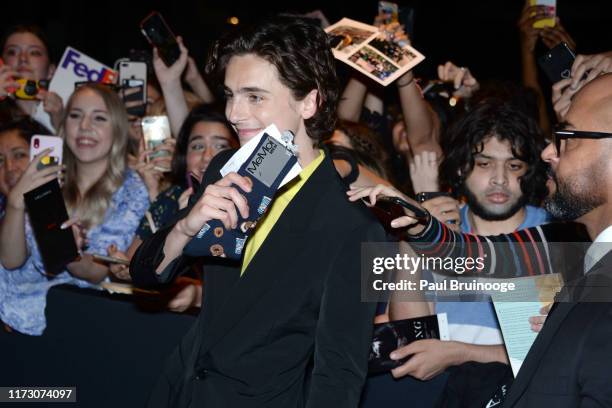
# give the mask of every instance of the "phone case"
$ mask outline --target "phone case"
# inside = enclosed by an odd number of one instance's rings
[[[136,79],[144,81],[146,84],[147,76],[147,66],[145,62],[135,61],[120,61],[119,64],[119,75],[120,83],[124,83],[122,82],[129,79]]]
[[[163,143],[166,139],[171,137],[169,121],[167,116],[145,116],[142,120],[142,130],[146,149],[153,149],[157,146]],[[158,157],[166,156],[169,153],[165,151],[159,151],[148,156],[149,160]]]
[[[159,12],[154,11],[144,18],[140,25],[142,33],[153,46],[157,47],[161,58],[167,66],[171,66],[180,56],[180,50],[175,36]]]
[[[56,275],[64,270],[66,265],[78,258],[78,252],[73,233],[71,228],[61,229],[62,223],[68,220],[68,216],[65,204],[58,180],[55,179],[24,194],[25,205],[46,272],[51,275]]]
[[[147,101],[147,66],[145,62],[133,61],[123,61],[119,63],[119,83],[124,89],[128,88],[141,87],[141,91],[135,94],[129,96],[129,98],[125,98],[126,101],[141,100],[143,105],[145,105]],[[137,107],[132,107],[128,109],[128,114],[139,116],[143,116],[145,106],[139,106]]]
[[[121,83],[123,94],[123,99],[124,103],[137,101],[141,103],[135,106],[130,106],[126,108],[128,115],[132,115],[140,117],[144,116],[146,113],[146,104],[147,100],[145,83],[139,79],[124,79]]]
[[[445,196],[450,197],[451,195],[450,193],[446,192],[420,192],[415,197],[417,202],[422,203],[431,199],[438,197]]]
[[[571,75],[571,68],[575,59],[575,54],[566,43],[560,43],[538,59],[538,63],[549,79],[553,84],[563,79],[569,78]]]
[[[63,155],[63,142],[62,138],[56,136],[40,135],[34,135],[31,140],[30,145],[30,161],[32,161],[36,155],[48,148],[53,148],[52,152],[48,155],[42,158],[37,167],[39,170],[45,167],[59,165],[62,163]]]
[[[130,262],[130,261],[113,257],[99,254],[91,254],[95,261],[96,260],[107,263],[118,264],[122,265],[129,266]]]
[[[556,7],[556,0],[530,0],[530,6],[539,5],[547,7],[547,12],[548,10],[549,17],[538,20],[533,24],[533,27],[536,28],[554,27],[556,22],[555,23]]]

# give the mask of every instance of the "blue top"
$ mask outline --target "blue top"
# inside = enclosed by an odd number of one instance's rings
[[[464,302],[439,302],[435,303],[436,313],[447,313],[449,328],[450,339],[473,344],[504,344],[492,302],[462,301]],[[527,205],[524,220],[517,230],[533,227],[547,223],[551,220],[551,215],[541,208]],[[469,206],[465,205],[460,211],[461,219],[461,232],[466,233],[473,233],[469,220],[468,214]]]
[[[0,319],[17,331],[30,335],[42,335],[46,325],[45,312],[47,291],[54,286],[62,284],[71,284],[82,287],[96,287],[90,283],[74,277],[66,270],[54,277],[49,277],[44,274],[44,266],[28,220],[25,225],[26,241],[30,256],[20,268],[13,270],[7,270],[0,264]],[[132,240],[135,231],[149,204],[147,189],[138,175],[133,170],[127,170],[124,182],[113,196],[102,223],[89,230],[87,236],[89,244],[88,253],[106,254],[108,246],[114,243],[120,251],[126,251]]]

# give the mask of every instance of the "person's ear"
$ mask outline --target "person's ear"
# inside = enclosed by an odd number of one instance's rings
[[[302,105],[301,110],[302,118],[305,120],[312,118],[316,114],[318,107],[318,90],[314,89],[309,92],[301,102]]]
[[[50,64],[48,69],[47,80],[51,80],[54,74],[56,69],[56,65],[54,64]]]

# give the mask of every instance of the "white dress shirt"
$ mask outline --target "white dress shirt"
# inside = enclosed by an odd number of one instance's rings
[[[595,239],[592,244],[587,251],[584,262],[584,272],[585,274],[604,256],[612,249],[612,225],[610,225],[599,234]]]

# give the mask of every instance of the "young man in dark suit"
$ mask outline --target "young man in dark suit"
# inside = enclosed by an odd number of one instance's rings
[[[362,241],[384,241],[383,231],[363,205],[348,203],[342,183],[329,156],[316,146],[333,131],[338,94],[334,60],[328,45],[326,34],[319,28],[297,18],[278,17],[220,40],[214,47],[207,70],[223,79],[226,99],[226,114],[243,144],[271,124],[294,133],[302,172],[299,177],[281,190],[247,242],[242,259],[238,262],[220,258],[207,258],[204,262],[204,290],[202,310],[198,321],[171,356],[149,402],[151,407],[356,407],[365,377],[375,304],[360,302],[360,248]],[[182,255],[183,248],[207,221],[218,219],[229,229],[237,227],[238,213],[245,217],[252,210],[235,185],[248,192],[251,188],[250,180],[233,173],[221,178],[218,171],[230,155],[221,153],[209,166],[200,196],[175,224],[161,230],[143,244],[132,260],[130,272],[135,283],[145,285],[168,282],[188,267],[194,260]]]

